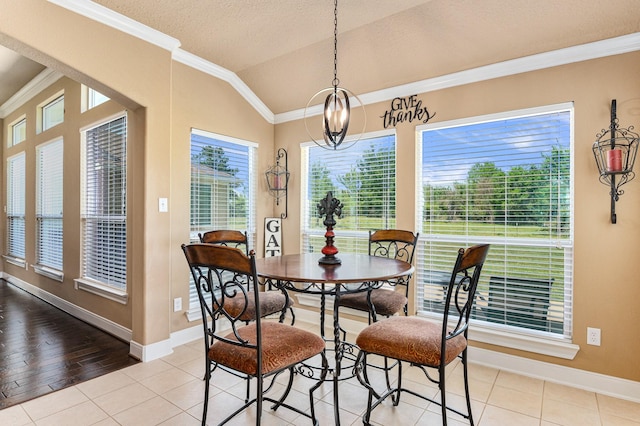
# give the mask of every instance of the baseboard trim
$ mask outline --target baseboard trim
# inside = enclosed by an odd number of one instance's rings
[[[170,338],[171,346],[176,347],[199,339],[203,339],[203,333],[204,333],[202,324],[201,324],[171,333]]]
[[[565,385],[617,398],[640,403],[640,383],[629,380],[573,368],[511,355],[471,346],[469,350],[469,358],[471,362],[551,382]]]
[[[173,353],[173,349],[170,338],[161,341],[146,345],[141,344],[132,340],[130,343],[130,355],[144,362],[149,362],[163,357]]]
[[[172,353],[174,347],[202,338],[202,324],[172,333],[169,339],[146,345],[141,344],[132,340],[132,330],[122,326],[112,321],[87,310],[55,295],[5,272],[1,272],[0,277],[4,279],[11,284],[75,317],[112,335],[130,344],[130,355],[144,362],[148,362],[163,357]]]
[[[132,338],[132,330],[122,326],[108,319],[87,310],[55,295],[2,271],[2,278],[13,285],[31,294],[73,316],[94,326],[126,342],[130,342]]]

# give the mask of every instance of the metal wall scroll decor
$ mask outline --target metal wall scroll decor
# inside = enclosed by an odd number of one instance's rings
[[[436,113],[430,113],[427,107],[422,105],[422,100],[417,99],[417,95],[412,95],[404,98],[396,97],[391,102],[390,109],[385,112],[383,116],[382,116],[384,128],[391,126],[395,127],[398,124],[404,122],[410,122],[417,120],[426,123],[434,117]]]
[[[326,238],[326,244],[321,251],[324,256],[318,260],[320,264],[334,265],[341,264],[341,260],[334,256],[338,253],[338,249],[334,245],[334,235],[333,228],[336,224],[336,221],[333,216],[341,217],[343,205],[337,198],[334,198],[331,191],[329,191],[326,196],[319,202],[317,206],[319,217],[325,217],[323,223],[326,227],[325,240]]]
[[[600,182],[610,187],[611,209],[611,223],[615,224],[617,220],[615,205],[619,198],[624,192],[620,187],[633,179],[635,175],[633,168],[638,149],[639,135],[632,131],[633,127],[621,128],[616,117],[616,99],[611,101],[611,116],[609,128],[601,130],[592,148],[599,172],[599,178]]]

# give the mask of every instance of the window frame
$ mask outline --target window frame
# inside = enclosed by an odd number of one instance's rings
[[[309,192],[313,192],[310,179],[311,172],[310,155],[310,150],[318,150],[322,153],[329,152],[336,153],[321,147],[312,142],[305,142],[300,145],[301,151],[301,180],[300,197],[301,201],[300,242],[301,253],[313,252],[317,248],[318,252],[322,247],[312,247],[310,239],[323,239],[326,229],[321,220],[312,214],[311,208],[316,205],[321,199],[313,200]],[[337,231],[336,245],[341,251],[368,254],[368,245],[369,231],[375,228],[366,226],[358,219],[356,229],[341,229],[340,218],[338,218],[336,227]],[[344,158],[355,151],[366,141],[380,140],[380,146],[383,146],[383,139],[393,137],[393,145],[394,167],[392,171],[393,184],[396,189],[397,177],[397,135],[394,129],[365,133],[350,150],[340,151],[340,157]],[[393,203],[383,206],[383,210],[389,213],[382,219],[385,223],[375,229],[396,227],[396,190],[390,190],[388,200]],[[351,206],[345,205],[344,217],[348,216],[348,210]],[[312,216],[316,218],[316,226],[312,225],[311,220]],[[339,194],[333,193],[336,198],[341,199]],[[341,202],[345,203],[346,199],[342,199]],[[321,193],[316,196],[321,197]]]
[[[194,168],[198,167],[198,163],[193,163],[194,150],[207,146],[221,148],[226,151],[237,147],[241,151],[246,149],[246,153],[241,153],[238,158],[243,158],[246,154],[246,168],[237,171],[241,174],[246,174],[246,180],[242,180],[248,192],[246,210],[247,208],[246,230],[236,226],[223,226],[224,228],[247,232],[249,250],[255,247],[257,231],[257,214],[258,154],[259,145],[255,142],[223,135],[192,127],[190,134],[190,158],[189,162],[190,166],[189,193],[190,219],[189,223],[190,239],[191,243],[199,242],[198,234],[214,229],[215,223],[202,223],[203,214],[197,214],[198,224],[192,223],[194,215],[193,207],[195,202],[192,197],[195,184],[200,188],[209,188],[212,195],[206,209],[209,217],[215,221],[216,217],[223,219],[220,215],[216,215],[219,211],[214,205],[220,205],[220,200],[216,198],[218,193],[213,187],[213,182],[209,184],[200,181],[200,175],[198,171],[198,179],[194,181]],[[200,307],[197,292],[189,273],[189,306],[186,314],[189,321],[200,320]],[[194,146],[194,138],[205,138],[212,141],[209,145],[199,141]],[[235,160],[231,158],[232,165],[236,165]]]
[[[83,290],[115,301],[127,305],[129,287],[128,260],[129,242],[128,209],[128,157],[129,153],[128,132],[129,126],[127,112],[121,112],[80,129],[81,139],[81,262],[80,278],[74,279],[76,289]],[[112,204],[110,199],[106,202],[107,213],[96,213],[87,212],[89,208],[103,209],[106,207],[94,206],[95,202],[90,206],[86,199],[92,195],[87,181],[89,172],[87,164],[89,154],[87,136],[89,132],[115,123],[120,120],[124,120],[121,128],[114,129],[123,132],[114,150],[110,151],[111,145],[105,150],[109,155],[108,159],[113,159],[118,155],[115,172],[108,176],[107,184],[115,183],[119,191],[109,192],[115,194],[119,192],[120,196],[113,196],[121,202]],[[104,277],[90,276],[95,273],[87,273],[86,266],[89,261],[90,253],[88,248],[91,238],[87,235],[89,224],[95,222],[95,232],[100,235],[104,235],[101,230],[104,223],[112,230],[104,231],[108,237],[115,233],[119,239],[115,241],[116,249],[116,254],[110,253],[109,259],[113,260],[119,264],[117,271],[106,272],[109,283],[104,281]],[[120,209],[120,214],[113,214],[114,209]],[[110,178],[115,175],[116,181]]]
[[[65,110],[64,95],[64,91],[62,91],[51,97],[41,104],[39,105],[37,110],[38,116],[38,133],[46,131],[64,122]],[[47,118],[52,111],[54,107],[59,106],[60,104],[62,107],[62,118],[58,121],[53,121],[49,122]]]
[[[535,331],[517,327],[472,320],[474,324],[470,332],[470,337],[475,340],[570,359],[574,357],[579,347],[572,342],[573,302],[574,214],[574,108],[572,102],[505,112],[423,125],[416,127],[416,198],[417,202],[416,229],[421,232],[417,249],[417,260],[429,241],[449,242],[463,246],[484,242],[492,243],[497,246],[506,244],[555,245],[562,248],[568,253],[564,258],[564,274],[565,282],[563,304],[563,323],[565,328],[562,334]],[[569,115],[569,180],[569,215],[570,229],[566,238],[546,242],[536,239],[530,240],[495,236],[465,235],[430,235],[422,230],[425,204],[423,197],[423,133],[432,130],[464,126],[502,120],[516,119],[529,116],[549,114],[568,111]],[[416,261],[416,273],[413,278],[417,284],[424,281],[426,272]],[[414,293],[417,307],[422,306],[422,300],[417,285]],[[438,315],[419,310],[418,315],[436,317]]]
[[[26,153],[22,151],[7,158],[7,193],[6,216],[7,223],[6,240],[6,254],[4,257],[8,262],[21,267],[26,267],[26,263],[25,259],[26,255],[25,247],[26,243],[26,219],[25,214],[26,192]]]
[[[10,147],[18,145],[26,140],[26,136],[27,122],[26,115],[22,115],[22,116],[13,122],[8,125],[8,131],[7,146]],[[24,132],[17,132],[16,129],[19,126],[24,126]],[[17,137],[22,133],[24,133],[22,138],[18,140]]]
[[[63,182],[64,142],[62,137],[41,144],[36,147],[36,264],[32,265],[36,273],[47,276],[58,281],[63,281],[64,277],[63,270],[63,191],[64,186]],[[44,226],[45,222],[59,224],[53,226],[60,232],[42,232],[50,226]],[[45,153],[53,159],[46,163]],[[58,213],[52,212],[51,208],[55,209]]]
[[[83,113],[104,103],[109,101],[111,99],[102,93],[90,87],[85,85],[81,85],[81,112]]]

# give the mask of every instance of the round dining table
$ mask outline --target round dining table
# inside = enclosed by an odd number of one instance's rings
[[[309,253],[305,254],[294,254],[256,259],[256,267],[258,276],[264,279],[266,285],[285,289],[288,291],[319,295],[321,299],[320,320],[321,333],[324,338],[324,317],[325,297],[334,296],[333,311],[335,366],[332,371],[333,379],[335,424],[340,425],[338,387],[341,369],[341,362],[346,348],[354,347],[342,341],[339,320],[339,299],[341,295],[348,293],[363,292],[383,286],[386,282],[412,274],[414,270],[412,265],[403,261],[382,257],[359,254],[345,253],[337,256],[341,263],[337,264],[322,264],[318,262],[323,255],[319,253]]]

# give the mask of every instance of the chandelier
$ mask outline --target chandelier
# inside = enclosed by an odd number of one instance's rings
[[[321,90],[311,97],[305,108],[304,115],[304,123],[308,134],[316,145],[326,149],[333,150],[346,149],[358,141],[364,131],[366,123],[366,116],[363,104],[357,96],[347,89],[339,86],[340,82],[337,76],[337,0],[334,0],[334,72],[332,86]],[[310,106],[321,99],[326,93],[324,104],[321,127],[322,131],[322,138],[315,137],[310,128],[318,130],[318,123],[310,125]],[[360,107],[362,111],[362,129],[357,136],[355,135],[348,136],[349,127],[352,117],[352,104],[355,100],[354,108]]]

